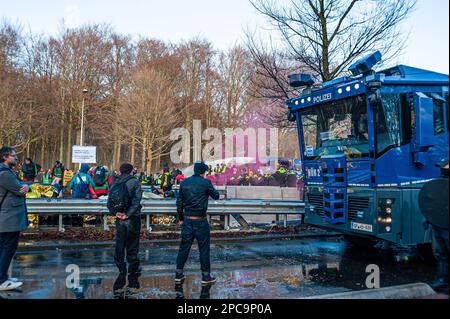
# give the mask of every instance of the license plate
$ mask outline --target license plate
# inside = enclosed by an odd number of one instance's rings
[[[356,230],[368,232],[373,232],[373,228],[372,225],[359,223],[353,222],[351,224],[351,229]]]

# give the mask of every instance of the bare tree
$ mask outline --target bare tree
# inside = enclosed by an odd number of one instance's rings
[[[387,0],[379,1],[357,0],[292,0],[284,2],[280,5],[278,1],[268,0],[249,0],[257,11],[268,18],[273,27],[280,33],[292,58],[300,64],[308,67],[318,75],[322,81],[328,81],[339,75],[357,58],[364,54],[380,50],[384,56],[385,60],[394,56],[402,49],[405,38],[399,28],[400,23],[404,21],[410,14],[415,6],[417,0]]]
[[[160,157],[171,142],[168,138],[170,131],[174,128],[178,121],[177,114],[174,109],[173,98],[174,100],[174,83],[166,76],[151,68],[143,68],[136,71],[133,75],[130,90],[127,96],[122,98],[118,110],[119,127],[123,135],[141,147],[141,169],[150,172],[152,171],[152,164],[154,159]]]
[[[110,37],[109,42],[109,49],[107,54],[106,71],[105,73],[107,86],[106,89],[106,109],[102,111],[102,116],[106,113],[114,115],[112,116],[104,116],[104,124],[112,128],[113,132],[112,136],[113,142],[112,156],[109,160],[113,167],[118,167],[121,160],[123,141],[123,137],[118,127],[118,117],[116,116],[120,98],[126,93],[125,90],[126,84],[129,83],[129,78],[131,69],[134,64],[134,48],[129,37],[113,33]],[[99,142],[111,140],[111,132],[107,130],[98,130],[97,135]]]
[[[249,81],[254,71],[250,58],[249,53],[243,48],[237,46],[232,48],[226,53],[221,53],[219,60],[219,72],[222,84],[222,103],[219,104],[218,115],[222,117],[225,124],[229,127],[235,127],[239,125],[239,122],[242,118],[248,105],[250,97],[248,93],[250,81]]]
[[[258,115],[262,109],[252,95],[252,80],[256,71],[261,74],[247,49],[237,46],[223,52],[215,49],[209,41],[197,38],[184,42],[171,44],[159,40],[144,38],[134,41],[129,36],[117,34],[107,25],[85,25],[71,29],[62,27],[57,37],[30,33],[24,36],[19,27],[7,22],[0,25],[0,144],[15,145],[22,160],[27,155],[39,161],[42,166],[48,168],[58,159],[71,169],[71,148],[80,141],[81,102],[85,99],[84,120],[84,144],[98,145],[97,154],[98,164],[116,167],[123,159],[129,160],[148,172],[155,171],[161,163],[167,161],[172,142],[169,138],[172,128],[184,126],[191,131],[193,119],[201,120],[203,127],[214,127],[218,128],[259,125]],[[88,94],[83,94],[83,89],[88,89]]]
[[[22,96],[24,89],[22,84],[25,80],[23,75],[19,69],[19,58],[21,50],[22,36],[20,27],[4,21],[0,25],[0,144],[14,144],[17,148],[19,153],[23,151],[26,147],[27,142],[22,129],[26,122],[26,112],[23,108],[23,100]]]
[[[181,74],[179,86],[179,91],[181,98],[181,108],[184,113],[185,127],[192,133],[192,120],[202,120],[206,110],[201,108],[206,106],[204,105],[205,91],[205,86],[211,73],[210,71],[214,66],[213,60],[215,53],[211,43],[205,40],[196,38],[177,46],[177,54],[181,60]],[[211,107],[211,104],[205,107]]]
[[[281,36],[281,47],[266,34],[263,40],[254,32],[246,31],[247,46],[256,66],[256,74],[252,79],[251,94],[272,106],[270,112],[265,113],[266,123],[279,128],[292,128],[294,124],[287,121],[285,103],[287,99],[300,94],[297,90],[289,87],[288,74],[296,72],[312,74],[321,81],[325,82],[343,74],[351,63],[363,55],[379,50],[383,53],[385,61],[396,55],[402,48],[406,38],[399,29],[399,25],[407,18],[414,8],[416,0],[391,0],[379,1],[357,0],[294,0],[279,1],[269,0],[249,0],[256,10],[267,18],[275,34]]]

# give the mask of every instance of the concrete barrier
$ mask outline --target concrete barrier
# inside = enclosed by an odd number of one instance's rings
[[[300,194],[298,189],[296,188],[281,188],[282,198],[284,200],[300,200]]]
[[[371,289],[332,294],[315,296],[304,298],[301,299],[414,299],[432,296],[437,294],[428,284],[422,283],[414,283],[405,285],[388,287],[377,289]]]
[[[299,193],[297,188],[284,188],[268,186],[227,186],[226,191],[227,199],[263,199],[286,200],[286,199],[293,200],[299,200]]]

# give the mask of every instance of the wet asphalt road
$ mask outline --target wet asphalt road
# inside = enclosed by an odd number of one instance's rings
[[[141,289],[127,297],[132,298],[170,299],[177,298],[196,299],[200,298],[231,299],[295,298],[364,289],[367,276],[366,267],[371,264],[379,265],[381,271],[380,282],[382,287],[418,282],[430,283],[434,278],[434,267],[415,260],[405,263],[397,263],[390,252],[385,252],[375,249],[362,249],[354,248],[338,237],[280,241],[267,241],[217,244],[212,244],[212,268],[218,282],[211,287],[202,289],[200,278],[198,249],[194,245],[185,270],[187,278],[184,285],[176,287],[173,281],[177,247],[165,245],[141,248],[141,256],[143,273],[140,280]],[[21,253],[16,256],[13,267],[13,276],[21,279],[24,283],[22,290],[8,293],[0,293],[0,298],[23,299],[44,299],[48,298],[65,299],[83,298],[106,299],[115,298],[112,288],[117,272],[113,262],[113,251],[109,249],[87,249],[80,251],[61,251]],[[70,264],[77,264],[81,270],[80,289],[67,289],[66,284],[66,267]]]

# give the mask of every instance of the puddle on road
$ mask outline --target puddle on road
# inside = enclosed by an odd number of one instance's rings
[[[185,283],[181,286],[175,286],[172,275],[159,275],[151,277],[142,276],[139,280],[141,289],[133,293],[127,294],[122,294],[121,298],[136,299],[197,299],[202,298],[207,299],[211,298],[216,299],[243,299],[290,298],[299,297],[306,294],[313,288],[317,293],[325,289],[319,287],[305,277],[301,267],[286,266],[288,267],[265,267],[258,269],[249,269],[221,272],[217,277],[217,281],[213,286],[202,287],[199,274],[187,274]],[[110,277],[102,278],[92,278],[81,280],[79,289],[67,289],[65,279],[39,280],[25,280],[22,292],[16,292],[2,298],[47,299],[111,299],[119,297],[113,293],[113,284],[116,278]]]
[[[117,273],[110,250],[68,252],[22,255],[16,257],[13,275],[24,280],[22,292],[0,294],[0,298],[47,299],[73,299],[77,298],[98,299],[126,298],[133,299],[246,299],[293,298],[364,289],[367,265],[374,264],[380,265],[382,287],[421,281],[426,283],[434,278],[434,267],[414,264],[401,265],[390,262],[376,251],[358,251],[346,248],[345,244],[339,241],[298,240],[279,242],[257,242],[234,244],[223,244],[211,250],[213,274],[217,275],[217,282],[212,286],[201,287],[197,251],[193,250],[186,268],[186,280],[183,285],[175,286],[173,279],[174,262],[176,258],[177,247],[158,247],[142,250],[141,255],[143,275],[139,280],[141,288],[136,292],[114,295],[113,288]],[[65,267],[71,263],[79,265],[81,270],[80,289],[70,289],[66,288],[66,278]]]

